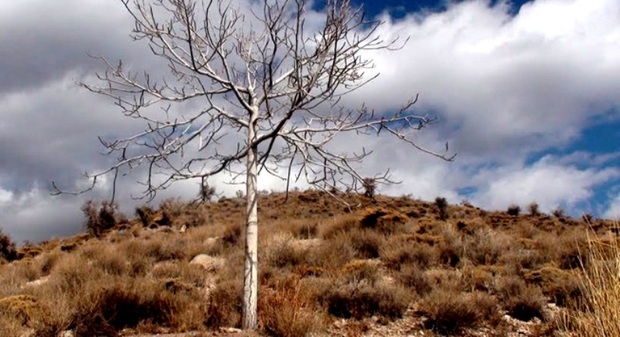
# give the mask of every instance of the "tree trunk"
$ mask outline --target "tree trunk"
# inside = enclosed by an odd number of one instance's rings
[[[243,329],[250,330],[256,329],[257,325],[258,274],[258,226],[257,199],[258,195],[257,180],[257,146],[251,146],[247,156],[246,200],[246,229],[245,252],[244,285],[242,323]],[[256,140],[255,119],[256,113],[252,116],[248,130],[248,143],[251,144]]]

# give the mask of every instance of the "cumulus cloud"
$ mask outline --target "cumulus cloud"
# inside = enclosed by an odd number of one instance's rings
[[[379,34],[387,40],[397,36],[409,37],[408,43],[398,52],[381,51],[370,53],[376,64],[376,72],[382,74],[377,80],[350,97],[353,102],[363,98],[373,106],[395,108],[405,99],[417,93],[422,94],[418,110],[438,113],[444,122],[442,132],[449,134],[459,152],[475,153],[482,161],[490,158],[511,160],[515,153],[520,155],[554,146],[561,146],[574,139],[593,116],[603,114],[620,103],[617,93],[620,88],[619,68],[620,40],[620,3],[613,0],[596,0],[547,1],[539,0],[525,5],[514,18],[508,14],[508,7],[502,4],[491,7],[484,1],[466,1],[450,6],[447,11],[425,15],[412,14],[397,22],[388,21]],[[384,95],[384,88],[389,88],[391,95]]]
[[[612,199],[608,208],[604,213],[603,215],[605,218],[612,219],[617,221],[620,220],[620,194],[618,194]]]
[[[607,168],[599,169],[595,168],[581,169],[573,165],[564,165],[558,162],[563,160],[552,156],[546,156],[530,166],[515,165],[490,169],[481,171],[473,180],[477,180],[478,191],[472,199],[475,203],[496,209],[506,208],[510,204],[526,205],[532,202],[537,202],[542,210],[550,211],[559,207],[570,208],[590,199],[593,194],[593,188],[620,176],[620,170],[616,168]]]

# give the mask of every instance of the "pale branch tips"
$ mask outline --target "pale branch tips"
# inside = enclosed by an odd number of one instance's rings
[[[328,146],[344,134],[351,134],[392,138],[421,151],[446,160],[455,158],[447,152],[434,152],[419,146],[412,137],[422,128],[434,122],[433,118],[414,114],[412,110],[417,98],[406,101],[400,109],[378,112],[342,105],[341,98],[372,81],[377,75],[367,74],[374,61],[365,57],[368,50],[399,49],[399,39],[385,41],[377,34],[382,22],[367,19],[361,9],[353,6],[351,0],[328,0],[321,10],[310,8],[306,0],[255,1],[237,0],[120,0],[134,21],[132,39],[149,44],[150,52],[167,66],[167,76],[161,73],[163,67],[136,72],[122,62],[115,63],[99,56],[107,70],[98,76],[99,84],[81,83],[87,90],[112,98],[125,116],[144,122],[144,131],[111,141],[101,140],[108,153],[119,155],[113,166],[91,175],[93,187],[99,177],[108,174],[126,174],[139,167],[144,168],[144,195],[149,198],[179,180],[200,179],[203,187],[207,178],[223,173],[245,177],[247,209],[246,228],[246,259],[243,327],[251,329],[256,328],[257,256],[256,242],[257,224],[257,175],[262,171],[288,181],[304,178],[308,183],[329,191],[345,186],[352,188],[363,184],[367,177],[358,171],[359,164],[373,152],[362,147],[341,154]],[[394,182],[385,171],[372,177],[374,184]],[[206,189],[200,196],[208,198]]]

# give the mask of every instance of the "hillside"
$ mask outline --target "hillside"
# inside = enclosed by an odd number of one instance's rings
[[[285,336],[565,336],[568,328],[574,336],[598,335],[591,319],[598,316],[618,337],[616,310],[604,313],[605,305],[617,308],[618,282],[614,276],[618,272],[616,227],[612,221],[566,217],[560,212],[550,215],[540,213],[534,204],[526,212],[514,207],[504,212],[489,212],[468,204],[449,205],[439,197],[434,203],[403,197],[377,196],[373,199],[355,194],[338,195],[353,206],[349,208],[326,193],[312,190],[301,192],[261,194],[259,202],[260,285],[259,318],[262,335]],[[188,204],[168,199],[156,210],[143,206],[136,210],[136,217],[129,219],[108,205],[103,212],[95,202],[84,206],[91,233],[24,246],[5,256],[0,265],[0,336],[121,336],[193,332],[192,336],[245,335],[232,329],[240,324],[243,253],[243,199],[230,198],[201,204]],[[602,288],[609,297],[591,297]]]

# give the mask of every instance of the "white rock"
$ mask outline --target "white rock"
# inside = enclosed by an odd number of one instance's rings
[[[192,259],[189,263],[194,264],[200,265],[208,271],[215,271],[219,269],[224,266],[225,260],[221,258],[215,257],[210,256],[206,254],[199,254]]]
[[[45,276],[36,280],[25,283],[23,287],[22,288],[26,287],[30,287],[39,286],[48,282],[49,278],[49,276]]]

